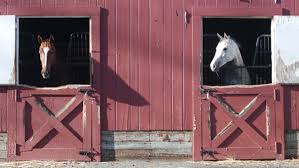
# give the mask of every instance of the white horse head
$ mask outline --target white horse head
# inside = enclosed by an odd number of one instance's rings
[[[229,69],[225,69],[223,77],[224,75],[223,83],[228,85],[233,84],[250,84],[250,77],[248,71],[245,66],[240,52],[238,44],[229,36],[224,33],[224,37],[218,34],[217,35],[220,40],[216,48],[216,51],[212,61],[211,60],[210,67],[211,71],[215,72],[217,73],[225,64],[230,63],[229,65],[230,65]]]
[[[211,60],[210,67],[211,71],[216,72],[224,65],[229,62],[236,60],[237,66],[244,66],[243,60],[242,60],[239,48],[236,42],[227,35],[224,32],[224,37],[223,37],[217,33],[217,35],[220,41],[219,42],[216,48],[216,51],[212,61]]]

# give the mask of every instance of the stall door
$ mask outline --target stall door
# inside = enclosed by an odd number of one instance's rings
[[[201,109],[196,115],[201,116],[201,128],[194,131],[201,131],[201,144],[194,144],[197,145],[201,145],[200,150],[193,152],[199,152],[203,160],[243,159],[276,159],[283,158],[284,154],[283,145],[284,147],[283,128],[283,114],[280,97],[281,91],[279,88],[271,85],[263,85],[265,86],[247,87],[236,87],[232,86],[228,87],[203,87],[201,95]]]
[[[16,139],[16,155],[15,160],[77,160],[86,161],[99,160],[100,152],[100,144],[98,124],[97,107],[96,99],[92,96],[90,91],[82,89],[20,89],[18,92],[17,108]]]

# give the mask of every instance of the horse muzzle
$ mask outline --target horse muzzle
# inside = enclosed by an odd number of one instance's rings
[[[210,68],[212,72],[218,72],[219,71],[219,67],[215,64],[211,65],[210,64]]]
[[[50,73],[47,71],[42,71],[41,74],[44,79],[46,79],[50,78]]]

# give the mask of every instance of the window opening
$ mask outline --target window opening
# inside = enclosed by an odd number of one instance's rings
[[[90,84],[90,70],[89,29],[89,18],[19,18],[19,80],[19,84],[41,87],[51,87],[69,84]],[[51,67],[50,76],[49,78],[45,79],[41,76],[42,65],[39,52],[44,52],[39,50],[40,44],[37,36],[41,36],[44,40],[52,36],[53,36],[53,43],[56,49],[56,60]],[[47,62],[49,63],[49,57]]]
[[[228,18],[203,18],[203,84],[205,85],[218,86],[229,85],[225,79],[229,73],[233,73],[233,70],[238,69],[242,71],[247,70],[249,74],[250,80],[250,84],[254,85],[259,84],[264,84],[271,83],[271,34],[270,36],[271,19],[262,19]],[[222,36],[226,34],[237,43],[244,63],[246,65],[236,67],[232,65],[233,63],[232,61],[221,67],[217,73],[211,71],[210,64],[215,54],[219,39],[217,36],[217,32]],[[246,75],[242,75],[242,79],[239,80],[240,84],[245,80]]]

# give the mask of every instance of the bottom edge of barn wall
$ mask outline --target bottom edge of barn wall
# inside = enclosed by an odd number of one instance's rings
[[[102,131],[102,158],[104,161],[107,160],[128,159],[132,158],[137,159],[159,158],[176,159],[192,159],[192,131]],[[299,158],[299,130],[294,130],[292,131],[286,131],[285,135],[286,153],[286,158]],[[0,133],[0,161],[7,161],[7,133]]]

